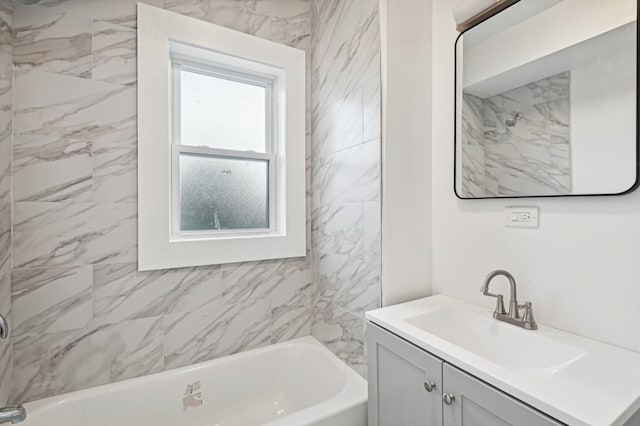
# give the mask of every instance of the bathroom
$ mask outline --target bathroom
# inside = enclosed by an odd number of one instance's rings
[[[0,421],[29,425],[336,425],[640,425],[640,194],[637,190],[637,0],[265,0],[0,0],[0,316]],[[584,152],[576,139],[594,142]],[[545,101],[529,102],[529,91]],[[606,75],[595,84],[585,78]]]

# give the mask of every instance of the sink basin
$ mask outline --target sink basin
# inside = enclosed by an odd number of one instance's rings
[[[543,376],[555,374],[568,366],[586,354],[583,350],[539,335],[534,331],[525,330],[496,320],[490,317],[486,317],[463,310],[451,308],[445,308],[405,319],[406,323],[447,341],[479,356],[490,360],[496,364],[508,368]]]

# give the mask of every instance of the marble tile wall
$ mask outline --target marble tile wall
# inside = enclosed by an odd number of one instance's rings
[[[13,83],[12,46],[13,6],[10,0],[0,0],[0,313],[8,317],[11,324],[11,257],[12,253],[11,242],[11,166]],[[0,406],[7,404],[10,398],[12,371],[12,362],[11,339],[0,341]]]
[[[12,295],[0,298],[0,303],[13,300],[14,345],[13,399],[22,402],[182,366],[311,333],[314,288],[311,257],[147,272],[137,272],[136,215],[136,0],[23,0],[13,2],[15,35],[13,58],[15,66],[13,176],[14,201]],[[311,4],[306,0],[143,0],[153,5],[309,51],[311,47]],[[10,126],[5,101],[8,95],[4,60],[13,54],[4,50],[10,2],[0,0],[0,145],[1,177],[9,173],[6,134]],[[324,197],[349,199],[357,196],[327,185]],[[350,161],[364,161],[362,156],[345,155],[327,162],[335,168]],[[0,210],[12,208],[6,200],[7,182],[0,180]],[[0,231],[0,252],[5,260],[9,233]],[[8,292],[9,269],[5,267],[0,290]],[[356,170],[350,178],[354,183],[364,176]],[[360,216],[365,215],[365,204],[360,203]]]
[[[366,376],[366,364],[364,346],[364,311],[381,306],[380,213],[381,209],[380,122],[380,42],[377,0],[312,0],[312,164],[312,245],[314,280],[317,284],[316,302],[311,333],[361,374]]]
[[[486,191],[486,183],[485,150],[484,111],[485,101],[480,98],[463,92],[463,102],[461,118],[461,143],[460,147],[462,168],[461,173],[461,186],[462,196],[467,198],[482,197],[487,196]]]
[[[489,196],[560,195],[571,194],[570,122],[570,72],[564,72],[483,100],[468,94],[464,94],[462,136],[463,192],[468,196]],[[505,124],[517,111],[522,117],[512,126]]]

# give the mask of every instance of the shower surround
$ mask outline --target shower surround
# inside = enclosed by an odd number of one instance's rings
[[[313,290],[311,263],[308,258],[289,259],[144,272],[137,272],[136,91],[136,1],[130,0],[14,1],[15,135],[13,159],[14,207],[13,249],[14,401],[27,401],[190,364],[289,339],[310,334]],[[310,51],[311,10],[308,1],[290,0],[244,1],[195,1],[149,0],[150,4]]]
[[[136,113],[136,17],[134,0],[14,0],[14,52],[0,58],[13,56],[15,77],[13,155],[0,158],[13,158],[13,240],[12,297],[14,370],[11,400],[23,402],[191,364],[312,333],[346,362],[364,375],[363,310],[379,306],[380,225],[379,90],[379,43],[376,1],[238,0],[144,0],[149,4],[305,50],[307,54],[307,257],[145,272],[137,272]],[[8,387],[7,375],[3,375],[2,386]],[[8,241],[9,233],[3,233],[1,241]]]
[[[467,93],[463,94],[461,139],[462,197],[491,197],[529,195],[562,195],[571,193],[570,122],[570,72],[566,72],[484,99]]]

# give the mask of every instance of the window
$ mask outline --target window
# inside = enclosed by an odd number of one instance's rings
[[[305,100],[304,52],[295,49],[143,4],[138,5],[138,88],[139,268],[143,270],[301,256],[305,256]]]
[[[275,162],[273,133],[278,124],[274,121],[277,100],[272,95],[276,81],[272,78],[198,63],[175,55],[172,59],[173,85],[173,123],[172,204],[173,238],[201,237],[203,232],[271,232],[275,223]]]

